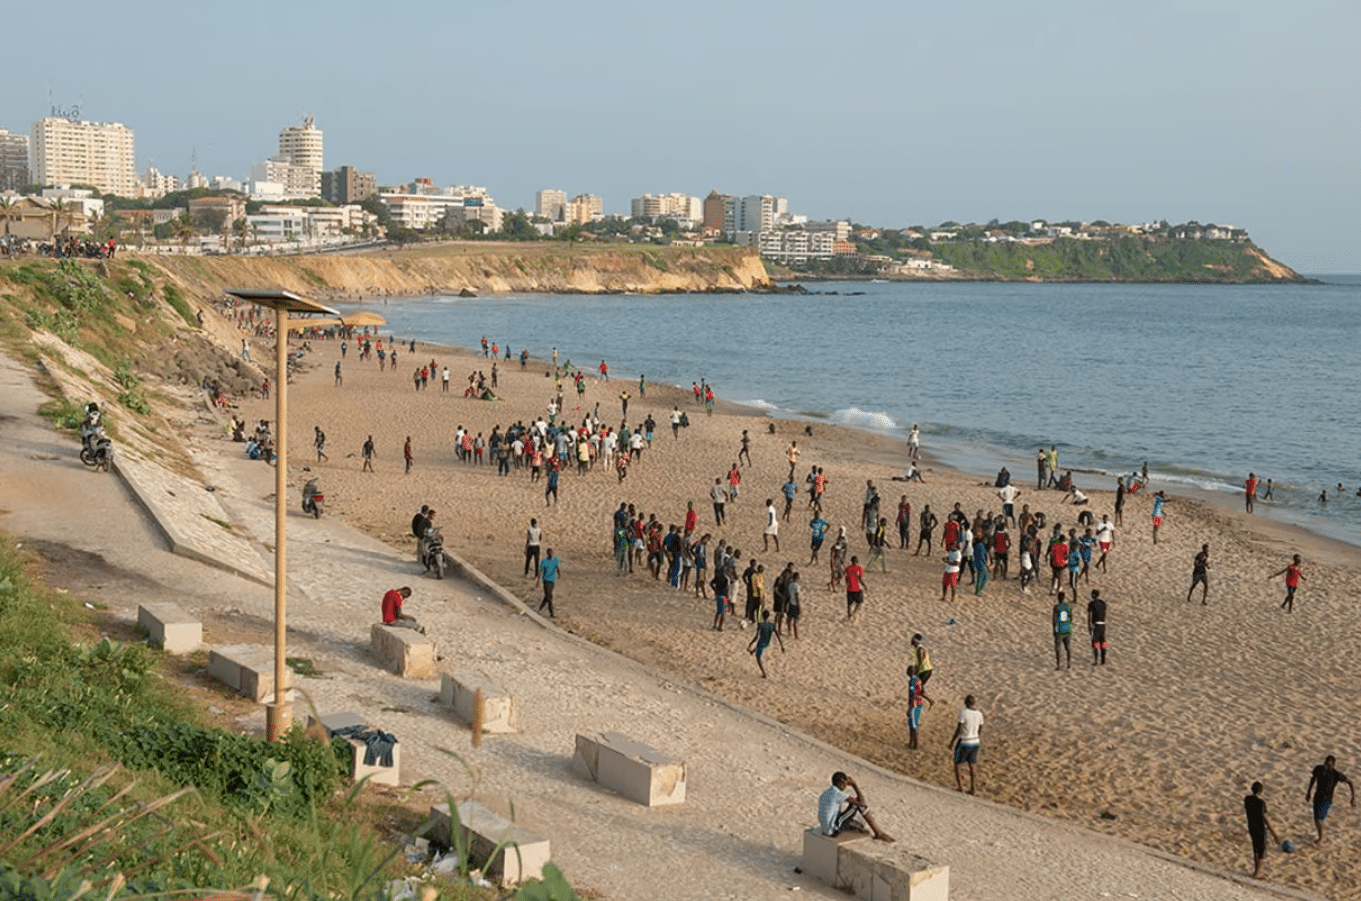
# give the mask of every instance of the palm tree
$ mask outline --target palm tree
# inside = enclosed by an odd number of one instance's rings
[[[5,226],[5,235],[7,239],[11,233],[11,228],[10,224],[13,211],[18,205],[17,199],[8,195],[0,196],[0,214],[3,218]]]
[[[173,232],[175,237],[181,241],[183,250],[187,252],[187,246],[189,241],[196,233],[194,225],[191,219],[188,215],[183,215],[174,220]]]
[[[51,206],[52,216],[51,240],[55,241],[64,229],[69,227],[70,211],[70,205],[62,198],[53,199]]]

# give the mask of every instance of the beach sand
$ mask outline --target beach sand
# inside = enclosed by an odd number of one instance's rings
[[[1263,780],[1276,831],[1301,847],[1294,855],[1272,854],[1268,879],[1337,897],[1361,897],[1361,861],[1344,852],[1355,845],[1361,824],[1342,787],[1324,846],[1316,847],[1304,793],[1312,767],[1333,752],[1343,773],[1357,770],[1361,727],[1352,713],[1361,678],[1349,655],[1360,577],[1346,547],[1200,499],[1171,494],[1159,545],[1150,538],[1151,491],[1129,498],[1107,573],[1090,576],[1109,603],[1110,663],[1094,668],[1083,624],[1089,586],[1080,586],[1072,670],[1054,670],[1046,567],[1028,596],[1012,581],[992,581],[980,597],[963,584],[954,603],[940,601],[940,532],[930,558],[891,548],[887,573],[868,571],[865,606],[854,624],[845,623],[844,592],[827,590],[827,549],[838,525],[847,526],[852,554],[869,557],[859,519],[866,478],[875,480],[891,524],[900,494],[943,517],[957,501],[965,512],[1000,511],[1000,501],[983,480],[928,461],[925,484],[890,481],[905,465],[905,446],[891,438],[826,424],[777,420],[723,403],[707,417],[687,390],[654,384],[639,398],[637,379],[590,379],[582,407],[568,384],[566,419],[578,421],[599,402],[602,422],[618,425],[620,389],[630,391],[630,424],[652,413],[659,425],[653,445],[621,484],[612,471],[563,472],[557,506],[545,507],[542,482],[456,461],[451,442],[458,425],[483,433],[542,415],[554,389],[545,363],[500,363],[499,401],[464,399],[468,372],[491,364],[468,352],[420,346],[392,372],[356,360],[352,341],[341,388],[331,383],[339,342],[311,341],[314,354],[289,391],[290,491],[317,475],[332,512],[396,547],[414,547],[408,524],[423,502],[437,508],[447,546],[536,607],[541,589],[522,575],[525,527],[536,516],[562,567],[555,599],[558,625],[672,676],[734,700],[908,776],[952,788],[954,781],[947,745],[963,695],[974,694],[985,717],[979,795],[1236,872],[1250,863],[1241,799],[1254,779]],[[710,631],[714,603],[655,582],[644,566],[625,578],[614,576],[610,517],[622,501],[679,526],[689,499],[699,512],[699,526],[765,564],[768,581],[790,560],[804,575],[802,635],[766,657],[772,677],[763,681],[745,647],[752,634],[730,617],[723,633]],[[810,567],[805,495],[780,529],[782,552],[760,552],[766,497],[781,502],[789,441],[801,447],[797,483],[817,464],[830,476],[824,515],[832,525],[821,563]],[[922,632],[936,664],[918,752],[906,750],[904,669],[912,633]],[[752,436],[752,460],[724,528],[714,527],[707,489],[735,461],[743,428]],[[1016,472],[1022,502],[1068,527],[1079,512]],[[1291,615],[1279,610],[1284,582],[1264,578],[1301,552],[1307,578]],[[1211,602],[1186,601],[1192,558],[1203,542],[1211,545]],[[432,358],[452,371],[451,392],[412,390],[411,368]],[[370,433],[378,449],[374,473],[361,473],[359,448]],[[674,404],[689,415],[691,426],[674,441],[666,422]],[[327,432],[329,462],[315,463],[311,426]],[[272,401],[242,404],[249,421],[273,416]],[[403,473],[402,442],[410,435],[415,461],[410,475]],[[1093,492],[1093,513],[1111,512],[1112,495]]]

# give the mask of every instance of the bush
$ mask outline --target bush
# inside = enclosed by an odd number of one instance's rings
[[[167,284],[163,290],[167,301],[190,327],[197,327],[197,316],[175,285]]]

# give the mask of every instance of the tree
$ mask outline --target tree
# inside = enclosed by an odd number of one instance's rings
[[[11,220],[14,215],[13,210],[17,207],[18,203],[17,199],[9,196],[0,196],[0,216],[4,218],[5,236],[9,237],[11,233],[11,228],[10,224]]]
[[[186,214],[175,219],[172,225],[172,235],[180,241],[182,246],[186,251],[189,242],[197,233],[191,218]]]
[[[535,241],[540,239],[540,235],[531,222],[528,216],[521,211],[518,211],[504,215],[500,233],[500,237],[506,240],[519,241]]]

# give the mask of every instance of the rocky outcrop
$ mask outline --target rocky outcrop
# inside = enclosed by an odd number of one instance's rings
[[[708,246],[700,248],[626,245],[578,245],[543,243],[447,243],[409,248],[344,254],[252,257],[222,256],[147,256],[142,258],[187,290],[200,296],[213,296],[226,286],[278,288],[320,298],[362,295],[412,296],[430,294],[566,293],[570,294],[699,292],[765,290],[774,286],[754,249]]]

